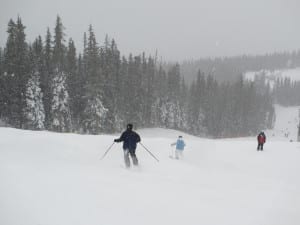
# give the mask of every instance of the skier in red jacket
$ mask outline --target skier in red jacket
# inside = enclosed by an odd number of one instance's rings
[[[264,133],[265,132],[260,132],[257,137],[258,143],[257,151],[261,150],[262,152],[263,150],[263,146],[266,141],[266,137]]]

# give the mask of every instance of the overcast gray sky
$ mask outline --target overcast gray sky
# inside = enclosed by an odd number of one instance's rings
[[[115,39],[122,54],[126,55],[130,52],[135,54],[144,51],[148,54],[154,55],[156,48],[164,60],[181,60],[204,57],[227,56],[246,54],[259,54],[277,51],[300,49],[300,0],[294,0],[156,0],[64,0],[0,0],[0,46],[5,46],[7,34],[6,35],[7,24],[10,18],[16,19],[19,13],[26,28],[27,41],[33,41],[38,34],[45,36],[47,26],[53,31],[56,17],[59,13],[66,28],[67,39],[72,36],[78,48],[82,48],[83,33],[88,30],[88,25],[92,24],[96,34],[97,40],[101,45],[106,34]]]

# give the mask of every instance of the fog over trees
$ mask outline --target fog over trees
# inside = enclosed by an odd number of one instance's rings
[[[283,91],[288,87],[289,92],[300,86],[287,81],[278,81],[274,92],[265,81],[248,81],[243,79],[240,72],[249,69],[258,69],[262,67],[278,68],[289,59],[292,66],[298,65],[300,52],[276,54],[267,56],[206,59],[201,61],[169,64],[157,59],[156,55],[149,55],[145,53],[123,56],[119,50],[116,41],[108,36],[100,42],[95,35],[92,24],[88,27],[86,32],[82,34],[83,42],[82,52],[78,52],[72,38],[67,39],[61,18],[57,16],[54,29],[48,28],[43,36],[39,36],[32,42],[26,40],[25,28],[20,17],[9,21],[7,30],[8,34],[6,45],[0,48],[0,120],[9,126],[25,129],[43,130],[44,129],[59,132],[73,132],[86,134],[112,133],[122,130],[127,123],[133,123],[137,128],[154,127],[160,127],[176,129],[200,136],[215,137],[230,137],[256,134],[260,130],[273,127],[275,117],[273,104],[275,95],[280,103]],[[188,76],[194,76],[187,83]],[[188,70],[193,75],[188,75]]]
[[[253,55],[245,55],[232,57],[202,58],[204,59],[185,61],[181,63],[181,72],[185,77],[187,82],[190,82],[195,79],[198,70],[200,69],[207,74],[211,74],[219,81],[234,81],[242,74],[249,71],[272,70],[287,68],[293,68],[300,67],[300,50],[296,50],[292,52],[277,52],[270,54],[251,56]]]

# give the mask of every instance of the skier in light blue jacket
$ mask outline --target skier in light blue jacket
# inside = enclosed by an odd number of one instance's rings
[[[178,159],[183,158],[183,153],[185,145],[185,143],[182,137],[183,136],[179,136],[176,142],[171,144],[171,146],[175,146],[176,144],[175,154],[175,158]]]

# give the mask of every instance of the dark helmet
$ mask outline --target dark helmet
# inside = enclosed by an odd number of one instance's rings
[[[127,128],[128,130],[132,130],[133,129],[133,125],[131,124],[127,124]]]
[[[178,135],[178,138],[182,138],[181,134],[179,137]]]

